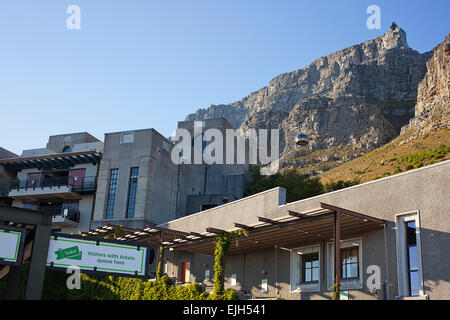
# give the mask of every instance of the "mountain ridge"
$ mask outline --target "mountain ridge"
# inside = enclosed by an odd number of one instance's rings
[[[304,68],[281,74],[273,78],[268,85],[231,104],[212,105],[187,116],[186,120],[200,120],[224,117],[235,128],[280,128],[280,150],[282,154],[282,166],[302,167],[297,158],[304,156],[304,150],[296,150],[293,141],[297,128],[310,137],[309,151],[325,150],[324,159],[332,158],[331,162],[341,163],[362,155],[389,142],[400,134],[401,129],[414,117],[417,97],[417,89],[427,73],[427,63],[432,57],[434,51],[420,53],[409,47],[405,31],[393,23],[386,33],[374,39],[348,47],[315,60]],[[349,149],[348,153],[339,154],[336,149]],[[324,166],[323,171],[330,167]]]

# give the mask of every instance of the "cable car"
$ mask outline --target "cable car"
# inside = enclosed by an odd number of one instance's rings
[[[299,130],[297,135],[295,139],[295,143],[299,146],[305,146],[309,144],[309,139],[307,135],[300,132],[300,130]]]

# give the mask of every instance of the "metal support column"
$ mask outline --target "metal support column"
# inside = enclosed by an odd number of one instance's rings
[[[26,286],[25,297],[26,300],[37,300],[41,299],[44,281],[46,266],[47,257],[51,232],[51,225],[36,225],[36,231],[33,246],[31,260],[29,268],[29,272]]]
[[[338,287],[340,285],[341,273],[340,244],[340,215],[338,212],[334,212],[334,229],[333,227],[334,235],[334,267],[335,283]]]

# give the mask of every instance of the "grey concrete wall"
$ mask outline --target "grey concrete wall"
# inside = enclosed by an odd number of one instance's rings
[[[99,140],[93,136],[86,132],[82,132],[78,133],[74,133],[57,135],[50,136],[45,148],[30,149],[24,150],[21,155],[23,157],[37,156],[42,155],[58,153],[63,152],[63,148],[67,146],[71,148],[73,153],[76,149],[76,151],[82,151],[94,149],[101,152],[103,148],[103,143]]]
[[[203,132],[209,129],[217,129],[223,134],[223,164],[214,164],[208,165],[204,163],[200,164],[193,164],[194,158],[194,153],[197,150],[195,144],[191,149],[191,164],[181,164],[179,167],[179,184],[177,204],[177,218],[192,213],[193,203],[187,203],[187,197],[195,195],[218,195],[228,193],[232,193],[235,198],[243,198],[246,181],[246,175],[248,171],[248,165],[237,164],[237,153],[235,150],[234,159],[234,164],[225,164],[227,153],[226,144],[227,146],[226,133],[226,129],[232,129],[231,125],[224,119],[209,119],[203,121]],[[189,131],[194,140],[199,140],[195,137],[194,126],[194,121],[178,122],[178,128],[185,129]],[[247,145],[245,151],[248,160],[248,147]],[[195,212],[201,211],[197,209]]]
[[[65,134],[50,136],[46,148],[53,151],[57,153],[62,152],[64,147],[67,146],[71,147],[73,151],[75,145],[78,144],[88,143],[95,142],[99,142],[99,140],[93,136],[86,132],[82,132],[78,133]]]
[[[177,177],[177,167],[172,163],[169,152],[163,148],[163,142],[169,141],[152,129],[129,131],[134,133],[134,139],[132,143],[121,143],[121,137],[124,132],[110,133],[105,135],[104,153],[101,161],[98,179],[97,198],[95,205],[93,227],[109,223],[121,221],[124,226],[143,228],[151,224],[162,223],[175,218]],[[130,219],[126,218],[126,214],[129,188],[129,176],[131,167],[139,167],[139,173],[134,218]],[[111,169],[119,169],[119,175],[113,220],[105,220],[106,207],[108,198],[109,177]]]
[[[291,203],[285,204],[284,189],[278,188],[199,213],[169,222],[162,225],[174,229],[184,231],[204,232],[207,227],[229,230],[234,228],[234,221],[249,225],[259,222],[257,217],[278,218],[287,215],[289,210],[303,212],[320,207],[320,202],[326,203],[387,220],[386,239],[383,230],[361,234],[362,240],[363,283],[367,280],[366,268],[373,263],[381,267],[381,279],[398,286],[396,240],[395,227],[396,215],[415,211],[419,212],[421,227],[422,264],[425,294],[431,299],[450,299],[450,274],[447,269],[450,262],[450,218],[449,211],[450,187],[450,160],[437,164],[311,198]],[[240,267],[243,257],[230,255],[227,260],[230,267],[229,274],[239,272],[245,280],[245,286],[257,291],[260,284],[262,270],[268,269],[269,292],[262,296],[274,296],[275,285],[280,287],[280,296],[289,299],[298,299],[301,293],[291,294],[289,286],[289,254],[279,253],[277,278],[279,283],[275,284],[273,248],[266,253],[264,250],[245,254],[246,268]],[[376,299],[376,297],[366,289],[349,291],[352,298]],[[307,299],[329,298],[331,293],[326,291],[318,294],[303,294],[302,298]],[[394,295],[398,295],[398,290],[394,287]],[[322,263],[327,264],[326,259],[322,259]]]
[[[162,226],[177,230],[204,233],[208,227],[215,227],[228,230],[234,228],[234,222],[239,222],[245,224],[252,224],[257,222],[257,216],[268,217],[276,216],[279,212],[279,206],[285,203],[285,191],[281,188],[276,188],[261,193],[207,210],[185,217],[170,221],[161,225]]]
[[[232,202],[238,199],[233,194],[208,194],[204,195],[188,195],[187,200],[186,215],[192,214],[201,211],[202,205],[209,204],[213,204],[219,206],[225,203]]]

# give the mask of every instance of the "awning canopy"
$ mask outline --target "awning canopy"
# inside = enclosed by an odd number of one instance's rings
[[[293,246],[304,245],[315,243],[319,240],[333,240],[335,224],[335,214],[340,214],[340,240],[370,231],[380,229],[385,225],[385,220],[326,204],[321,203],[321,207],[307,212],[300,212],[289,211],[287,216],[274,219],[258,217],[259,223],[251,225],[244,225],[235,221],[235,228],[228,230],[223,230],[212,227],[206,228],[205,233],[184,232],[166,228],[151,226],[144,229],[136,229],[116,226],[109,224],[87,232],[83,232],[82,235],[96,237],[113,237],[117,240],[148,243],[152,246],[161,246],[179,251],[201,253],[213,255],[215,248],[214,240],[217,234],[245,229],[248,231],[248,237],[243,236],[230,244],[229,254],[237,254],[262,249],[271,248],[275,246],[288,249]]]
[[[85,151],[81,152],[62,153],[28,157],[9,158],[5,159],[0,159],[0,165],[4,167],[7,170],[18,170],[34,168],[49,169],[60,169],[69,168],[76,164],[93,163],[98,163],[101,159],[101,154],[96,151]]]
[[[320,240],[333,240],[335,224],[335,214],[340,215],[340,239],[344,239],[350,237],[370,231],[382,228],[385,224],[384,220],[330,205],[321,203],[321,207],[307,212],[301,213],[289,211],[287,216],[272,220],[264,217],[258,217],[260,223],[247,226],[239,223],[235,223],[236,228],[229,230],[221,230],[213,228],[207,228],[208,235],[200,235],[204,237],[202,238],[184,243],[175,244],[170,246],[175,250],[208,254],[213,255],[215,247],[214,238],[216,234],[244,229],[248,230],[248,237],[241,236],[237,241],[232,241],[230,245],[229,254],[236,254],[263,249],[272,248],[276,246],[281,248],[290,249],[294,246],[305,245],[316,243]]]
[[[113,238],[120,241],[140,242],[149,244],[152,246],[157,247],[161,246],[166,247],[173,244],[186,242],[200,238],[199,236],[195,236],[189,233],[179,231],[155,226],[150,226],[144,229],[137,229],[109,224],[107,224],[96,229],[81,233],[82,236],[86,236],[106,238]]]

